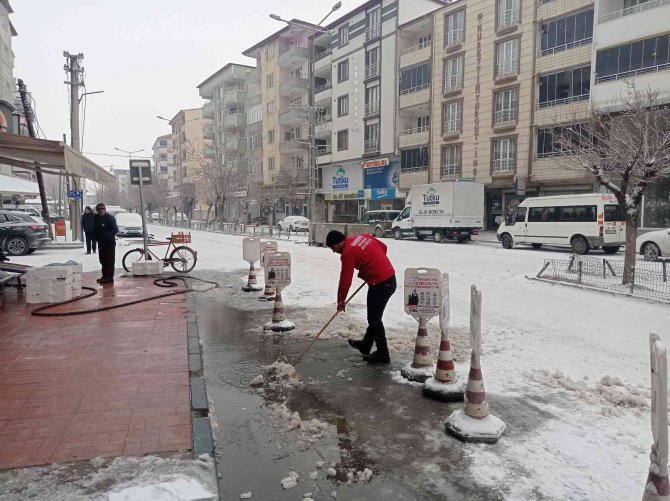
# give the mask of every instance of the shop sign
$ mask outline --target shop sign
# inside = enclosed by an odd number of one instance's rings
[[[238,191],[233,194],[234,197],[238,198],[242,198],[247,197],[248,193],[246,190],[242,190],[244,191]]]
[[[365,161],[362,162],[362,167],[365,169],[369,168],[382,167],[388,166],[390,162],[388,158],[380,158],[382,159],[377,159]]]
[[[335,174],[332,178],[332,190],[334,191],[349,190],[349,179],[344,168],[343,167],[339,167]]]
[[[355,192],[359,189],[363,188],[363,171],[357,162],[327,166],[322,169],[323,190],[326,194],[330,193]]]
[[[329,193],[325,193],[325,199],[330,201],[343,200],[352,200],[357,199],[364,198],[363,190],[353,190],[345,192]]]
[[[370,167],[364,167],[364,189],[387,188],[399,188],[400,172],[400,162],[395,161],[382,166]]]
[[[371,193],[370,200],[382,200],[395,199],[396,195],[395,188],[376,188],[371,189]]]

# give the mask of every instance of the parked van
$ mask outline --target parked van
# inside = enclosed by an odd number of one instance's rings
[[[358,224],[367,224],[370,228],[369,232],[379,238],[387,235],[388,234],[392,234],[392,229],[393,221],[398,217],[401,212],[400,210],[373,210],[365,213]]]
[[[625,222],[620,214],[618,202],[613,194],[581,194],[571,195],[527,198],[506,219],[497,230],[497,237],[505,249],[509,249],[518,244],[530,244],[534,249],[546,245],[570,246],[573,252],[580,255],[588,253],[590,249],[602,247],[604,252],[610,254],[616,253],[625,242]]]

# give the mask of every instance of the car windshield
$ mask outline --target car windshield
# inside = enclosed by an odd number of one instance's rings
[[[142,224],[141,216],[139,214],[131,213],[120,213],[116,215],[117,225],[122,226],[141,226]]]

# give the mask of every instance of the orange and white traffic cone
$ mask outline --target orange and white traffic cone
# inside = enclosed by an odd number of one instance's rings
[[[250,268],[249,272],[247,285],[241,288],[245,292],[255,292],[260,291],[263,289],[257,286],[257,282],[256,271],[253,263],[250,263]]]
[[[260,301],[271,301],[275,299],[275,291],[273,287],[267,284],[265,284],[264,291],[262,295],[257,299]]]
[[[411,381],[420,382],[425,382],[434,372],[434,366],[430,352],[428,332],[427,327],[428,319],[419,316],[419,326],[415,346],[414,355],[412,363],[407,365],[401,369],[402,376]]]
[[[292,330],[295,328],[295,324],[285,319],[284,308],[280,289],[277,289],[276,292],[273,310],[272,321],[265,324],[263,329],[279,332],[284,332]]]
[[[505,431],[506,425],[503,421],[490,413],[485,391],[480,363],[481,353],[481,312],[482,296],[480,291],[473,285],[471,289],[471,310],[470,327],[472,351],[471,364],[464,400],[464,409],[453,412],[446,421],[446,430],[463,441],[495,443]]]

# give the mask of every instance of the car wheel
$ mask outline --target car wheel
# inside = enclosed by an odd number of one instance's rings
[[[27,254],[28,250],[30,249],[28,241],[24,238],[20,236],[12,236],[6,240],[5,245],[6,250],[8,254],[14,256],[23,255]]]
[[[502,246],[505,249],[511,249],[513,246],[513,241],[512,236],[506,233],[501,236],[501,240]]]
[[[652,242],[647,242],[643,247],[643,255],[646,261],[653,261],[657,260],[660,255],[660,248],[656,244]]]
[[[620,246],[603,246],[602,249],[606,254],[613,254],[617,253],[620,249]]]
[[[533,243],[531,244],[532,248],[536,249],[540,249],[542,246],[542,244],[538,243]]]
[[[401,231],[400,228],[397,228],[393,230],[393,234],[395,239],[398,240],[402,239],[403,236]]]
[[[443,241],[444,237],[443,233],[440,231],[438,230],[433,233],[433,238],[436,244],[437,243],[441,243]]]
[[[382,238],[383,234],[383,232],[382,228],[378,227],[375,230],[375,237],[378,238]]]
[[[584,255],[588,253],[589,249],[589,245],[586,239],[581,236],[576,236],[571,242],[571,248],[574,254],[579,255]]]

